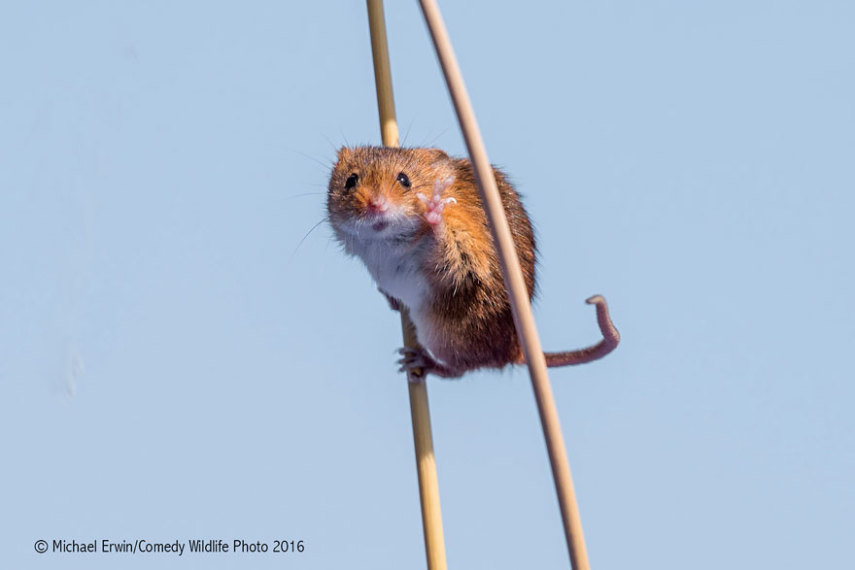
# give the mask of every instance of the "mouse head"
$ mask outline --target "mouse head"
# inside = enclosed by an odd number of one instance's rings
[[[416,197],[418,193],[430,195],[436,179],[450,177],[453,168],[451,159],[440,149],[376,147],[341,148],[330,178],[327,204],[329,219],[338,237],[343,241],[345,236],[366,239],[397,239],[417,233],[424,225],[423,214],[426,206]]]

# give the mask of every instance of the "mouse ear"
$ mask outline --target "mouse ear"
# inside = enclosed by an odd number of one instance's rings
[[[440,149],[436,148],[432,148],[430,149],[426,149],[430,154],[434,162],[439,162],[449,160],[449,155],[444,151]]]
[[[352,155],[352,149],[346,146],[340,148],[337,152],[337,157],[339,161],[350,158]]]

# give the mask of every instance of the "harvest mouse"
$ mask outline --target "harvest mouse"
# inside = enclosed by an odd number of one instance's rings
[[[409,311],[421,349],[402,349],[401,370],[421,369],[426,373],[448,378],[457,377],[470,370],[524,363],[497,255],[469,160],[451,157],[440,149],[377,147],[340,148],[330,179],[327,204],[329,219],[335,235],[347,253],[361,259],[394,309],[404,305]],[[518,254],[529,296],[534,293],[536,249],[531,223],[516,191],[498,168],[493,170]],[[620,335],[609,319],[607,304],[600,295],[586,300],[595,306],[603,339],[596,345],[580,350],[544,354],[548,366],[579,364],[600,358],[616,348]]]

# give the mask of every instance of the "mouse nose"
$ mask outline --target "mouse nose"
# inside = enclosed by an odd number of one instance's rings
[[[368,211],[372,213],[383,213],[387,211],[389,207],[388,202],[384,198],[380,197],[375,197],[368,201],[367,207]]]

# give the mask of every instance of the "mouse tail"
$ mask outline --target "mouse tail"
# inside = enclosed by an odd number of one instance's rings
[[[594,345],[577,350],[560,352],[545,352],[544,356],[548,367],[555,367],[582,364],[602,358],[611,352],[619,345],[620,335],[610,318],[607,302],[601,295],[595,295],[586,300],[586,303],[595,305],[598,324],[603,338],[600,342]]]

